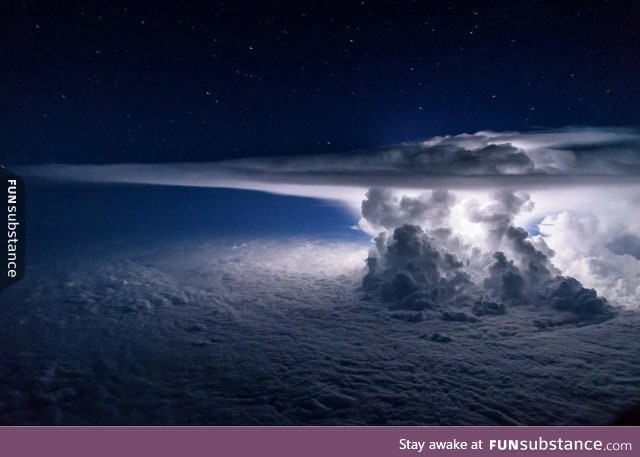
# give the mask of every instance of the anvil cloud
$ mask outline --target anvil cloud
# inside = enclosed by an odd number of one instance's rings
[[[488,131],[452,136],[435,137],[427,141],[360,151],[332,154],[250,158],[204,163],[86,165],[54,164],[25,167],[17,170],[30,176],[73,181],[131,183],[206,187],[225,187],[262,190],[295,195],[326,197],[326,189],[312,190],[309,186],[367,187],[377,186],[411,188],[493,188],[500,186],[527,188],[607,184],[635,184],[640,174],[640,131],[629,129],[568,128],[559,130],[539,131],[527,133],[511,132],[501,133]]]

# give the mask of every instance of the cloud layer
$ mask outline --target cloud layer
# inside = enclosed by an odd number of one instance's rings
[[[359,286],[366,245],[304,239],[218,240],[207,242],[188,242],[124,249],[97,258],[90,247],[31,264],[26,279],[0,294],[0,313],[5,329],[0,335],[0,424],[65,424],[384,425],[604,424],[640,400],[636,382],[640,375],[639,313],[627,311],[596,325],[562,325],[565,312],[551,307],[513,306],[505,313],[487,301],[474,308],[476,312],[427,310],[419,312],[391,309],[376,296],[365,300]],[[400,257],[406,254],[399,245],[395,251]]]

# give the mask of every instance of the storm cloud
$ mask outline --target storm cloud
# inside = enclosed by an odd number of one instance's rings
[[[373,149],[332,154],[250,158],[206,163],[85,165],[53,164],[16,168],[19,172],[30,178],[101,183],[119,183],[236,188],[339,201],[360,217],[358,227],[376,239],[376,247],[396,242],[393,233],[397,229],[406,234],[405,225],[418,227],[423,231],[415,247],[453,255],[458,261],[469,262],[463,269],[478,286],[486,279],[478,276],[481,271],[487,274],[497,252],[502,252],[515,266],[502,273],[514,278],[513,287],[521,280],[530,297],[553,278],[566,275],[595,290],[612,304],[635,308],[640,302],[640,264],[635,233],[640,232],[640,219],[628,216],[640,212],[640,130],[625,128],[566,128],[526,132],[485,132],[435,137],[425,141]]]
[[[458,233],[447,217],[456,198],[438,189],[412,198],[405,196],[399,197],[389,190],[371,189],[362,204],[364,220],[375,226],[386,227],[378,235],[367,260],[368,271],[363,280],[363,288],[390,303],[390,308],[414,311],[435,310],[448,317],[470,312],[477,316],[504,314],[512,306],[529,305],[539,308],[543,306],[573,313],[578,320],[599,320],[611,318],[614,313],[607,301],[593,290],[585,288],[577,279],[562,276],[549,259],[554,253],[539,239],[538,244],[545,247],[544,252],[530,241],[527,231],[514,225],[513,220],[530,203],[528,195],[502,191],[493,195],[493,200],[482,207],[469,204],[468,215],[470,220],[487,226],[485,232],[487,238],[483,244],[466,242],[464,233]],[[424,220],[426,228],[415,224]]]

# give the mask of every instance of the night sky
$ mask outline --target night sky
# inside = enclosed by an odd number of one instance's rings
[[[96,2],[4,1],[0,7],[1,76],[0,91],[0,153],[5,164],[203,161],[262,155],[336,152],[480,130],[530,129],[572,125],[637,126],[640,119],[640,26],[640,4],[635,1],[422,2],[366,1],[281,2]]]

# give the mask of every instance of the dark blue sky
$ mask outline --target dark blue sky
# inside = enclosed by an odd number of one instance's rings
[[[227,2],[65,2],[8,0],[0,4],[0,156],[5,164],[203,161],[254,155],[334,152],[485,129],[525,129],[571,125],[639,126],[640,120],[640,3],[634,0],[592,1],[413,2],[409,1]]]
[[[169,243],[189,238],[209,240],[218,237],[233,239],[310,237],[365,242],[370,238],[363,233],[349,228],[358,218],[338,204],[309,199],[238,190],[164,186],[150,186],[71,184],[54,186],[31,182],[28,188],[27,223],[27,250],[29,262],[50,261],[52,254],[81,251],[97,255],[129,247],[156,246],[158,242]]]

